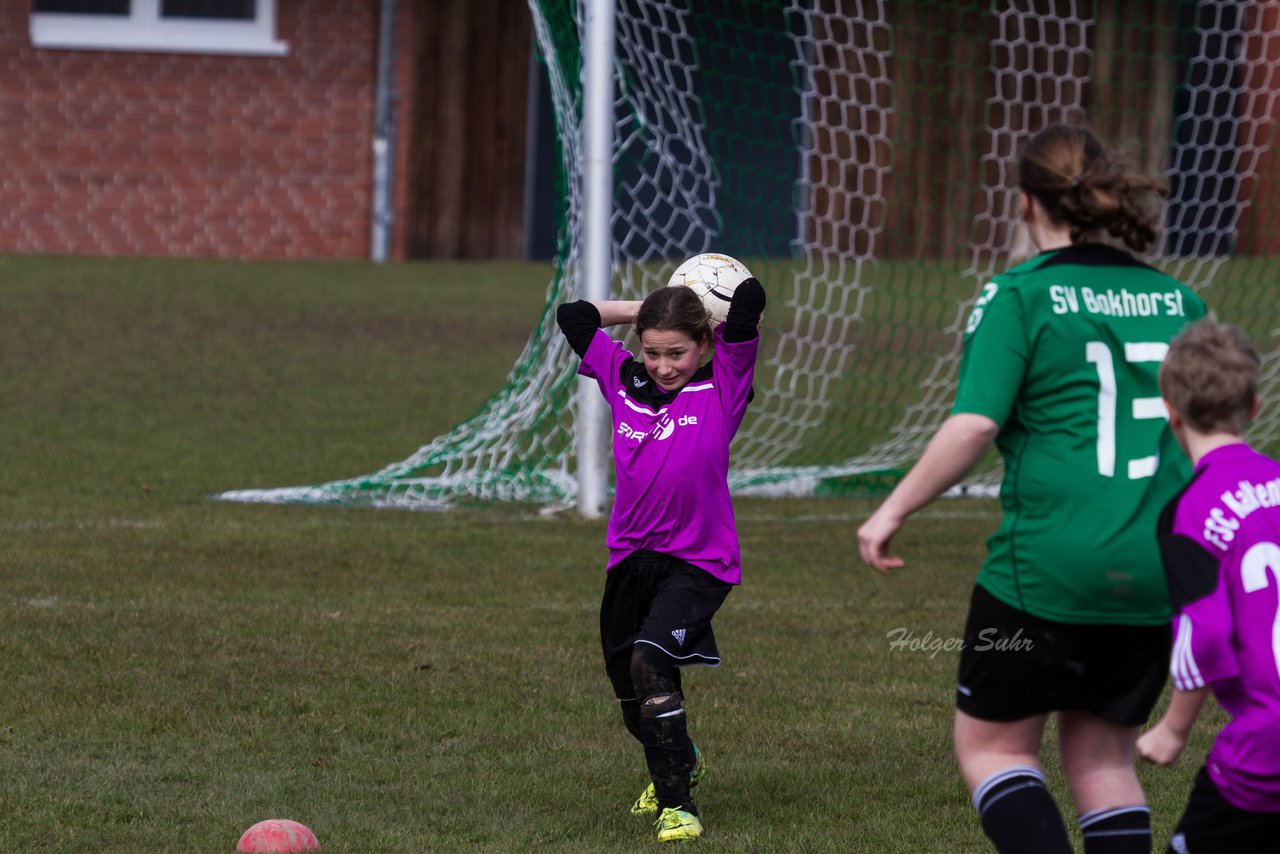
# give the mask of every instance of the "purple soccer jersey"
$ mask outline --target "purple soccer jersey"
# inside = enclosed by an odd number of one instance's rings
[[[724,341],[722,326],[716,328],[711,371],[701,370],[667,404],[651,403],[654,384],[628,351],[602,330],[597,330],[580,365],[579,373],[596,381],[610,406],[613,431],[612,444],[616,475],[615,498],[605,542],[610,551],[609,569],[633,551],[644,549],[665,553],[694,565],[731,584],[740,583],[741,570],[739,546],[728,484],[729,444],[741,424],[751,392],[759,338],[737,343]]]
[[[1254,812],[1280,812],[1280,488],[1280,464],[1242,443],[1217,448],[1201,458],[1191,483],[1165,508],[1160,525],[1161,546],[1174,609],[1174,644],[1170,671],[1177,690],[1192,690],[1208,685],[1231,719],[1218,736],[1206,760],[1207,771],[1223,798],[1238,808]]]

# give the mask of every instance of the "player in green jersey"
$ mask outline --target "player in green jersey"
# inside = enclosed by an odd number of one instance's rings
[[[955,406],[915,466],[857,534],[863,559],[882,573],[904,565],[887,547],[907,518],[966,475],[994,440],[1003,458],[1002,517],[975,585],[960,663],[954,738],[957,757],[985,830],[1000,852],[1071,852],[1062,816],[1047,789],[1038,756],[1047,716],[1056,713],[1063,766],[1089,854],[1150,851],[1150,814],[1132,762],[1134,741],[1160,694],[1169,653],[1168,600],[1154,534],[1159,511],[1190,475],[1167,424],[1156,377],[1169,342],[1185,324],[1206,314],[1203,302],[1187,287],[1102,240],[1104,231],[1136,252],[1155,240],[1163,183],[1134,173],[1086,127],[1053,125],[1032,138],[1019,161],[1022,215],[1039,255],[986,283],[968,319]]]

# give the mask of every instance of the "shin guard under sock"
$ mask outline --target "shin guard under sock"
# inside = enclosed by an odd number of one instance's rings
[[[690,776],[693,766],[693,749],[687,733],[686,717],[680,694],[673,693],[647,698],[640,706],[641,739],[660,812],[669,807],[677,807],[696,814],[690,796]]]

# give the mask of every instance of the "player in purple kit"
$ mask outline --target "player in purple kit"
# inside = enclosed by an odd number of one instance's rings
[[[717,666],[720,659],[710,621],[741,575],[739,547],[727,480],[730,444],[750,402],[765,294],[759,282],[751,277],[736,287],[726,321],[713,330],[709,313],[693,290],[679,286],[659,288],[642,301],[580,301],[559,306],[557,320],[570,345],[582,360],[579,373],[596,381],[611,410],[616,487],[607,533],[609,555],[600,619],[605,666],[629,732],[642,744],[652,783],[630,809],[635,815],[656,816],[660,843],[698,838],[703,829],[689,791],[703,775],[702,757],[688,736],[679,667],[694,664]],[[637,360],[601,327],[634,322],[641,343],[642,360]]]
[[[1173,608],[1174,645],[1170,669],[1175,691],[1167,713],[1136,744],[1139,756],[1162,765],[1171,764],[1184,749],[1191,728],[1210,690],[1231,719],[1218,735],[1196,780],[1168,851],[1183,854],[1272,851],[1280,844],[1280,626],[1280,464],[1250,448],[1243,440],[1244,428],[1257,412],[1258,353],[1238,329],[1207,320],[1192,325],[1173,341],[1160,371],[1160,383],[1174,434],[1196,469],[1189,485],[1166,506],[1159,519],[1158,535]]]

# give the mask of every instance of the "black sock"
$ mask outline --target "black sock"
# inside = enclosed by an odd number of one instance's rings
[[[650,776],[653,782],[659,811],[673,806],[697,814],[690,796],[690,774],[694,764],[692,744],[687,735],[686,718],[680,694],[673,693],[649,698],[640,705],[642,741]]]
[[[991,775],[978,786],[973,795],[973,803],[979,812],[983,829],[1001,854],[1072,854],[1071,844],[1060,813],[1045,785],[1043,773],[1033,766],[1020,765],[1010,767]]]
[[[1085,845],[1085,854],[1149,854],[1152,849],[1152,842],[1150,809],[1145,804],[1094,810],[1079,816],[1079,822]]]
[[[631,735],[643,744],[640,719],[640,704],[638,698],[628,700],[619,700],[622,715],[625,727]]]

